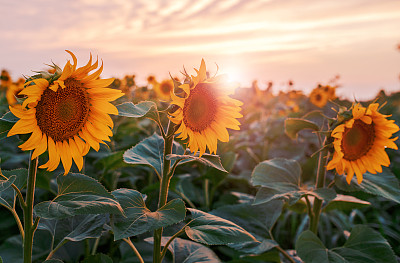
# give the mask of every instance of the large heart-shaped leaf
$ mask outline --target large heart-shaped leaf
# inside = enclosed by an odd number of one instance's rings
[[[354,177],[349,186],[345,179],[345,176],[337,175],[335,179],[336,186],[342,190],[347,191],[362,191],[367,193],[384,197],[395,202],[400,203],[400,191],[399,182],[394,174],[388,169],[384,168],[381,174],[377,174],[365,173],[363,176],[363,181],[359,185]]]
[[[302,233],[299,237],[296,243],[296,250],[301,259],[305,262],[352,263],[379,262],[396,263],[397,261],[393,252],[388,242],[377,232],[366,226],[359,225],[354,227],[348,239],[342,247],[327,249],[321,241],[315,234],[308,230]]]
[[[106,213],[123,215],[123,211],[120,205],[113,195],[108,192],[97,180],[82,174],[74,173],[70,173],[64,176],[62,175],[57,176],[58,192],[56,197],[51,201],[42,202],[35,206],[34,210],[37,216],[50,219],[60,219],[76,215],[91,214],[102,214]]]
[[[269,202],[273,200],[280,199],[287,201],[291,205],[295,204],[300,198],[307,195],[311,195],[321,200],[330,201],[336,197],[336,193],[333,189],[327,188],[314,189],[312,188],[305,188],[300,186],[301,168],[297,161],[280,158],[264,161],[256,166],[252,173],[252,184],[255,186],[262,186],[257,193],[253,204],[259,204]]]
[[[255,168],[252,173],[252,181],[253,186],[260,186],[274,188],[274,189],[279,188],[291,190],[295,187],[299,187],[300,185],[301,168],[298,162],[294,160],[290,160],[281,158],[275,158],[275,159],[264,161],[258,164]]]
[[[247,231],[251,233],[259,241],[252,241],[233,244],[229,244],[229,247],[231,247],[242,252],[252,254],[261,254],[271,249],[278,244],[270,238],[269,232],[281,214],[284,202],[281,200],[276,200],[258,205],[251,205],[250,202],[232,205],[226,205],[212,211],[210,213],[231,221],[243,227]]]
[[[188,210],[190,211],[192,216],[192,220],[189,225],[185,227],[185,231],[188,237],[194,241],[209,245],[220,245],[232,243],[237,243],[249,241],[257,241],[254,236],[241,227],[234,223],[230,221],[214,215],[198,210],[189,208]]]
[[[163,227],[178,223],[185,219],[186,211],[184,203],[181,199],[175,199],[169,202],[164,206],[154,212],[150,211],[146,206],[143,196],[140,192],[129,189],[119,189],[112,192],[114,196],[118,199],[125,213],[126,217],[115,215],[112,221],[112,227],[114,234],[114,239],[117,240],[137,235]]]
[[[96,238],[101,236],[103,229],[104,225],[108,222],[108,216],[103,214],[97,215],[79,215],[62,219],[49,219],[41,218],[38,229],[47,231],[51,234],[53,243],[51,247],[56,247],[62,243],[62,242],[69,241],[77,242],[89,238]]]
[[[154,169],[158,176],[161,176],[162,172],[163,163],[164,141],[163,137],[155,133],[153,135],[147,138],[140,142],[135,146],[126,151],[123,156],[125,162],[131,164],[139,164],[146,165]],[[183,148],[176,142],[174,142],[172,152],[178,154],[184,152]]]
[[[20,190],[25,186],[28,172],[27,169],[15,169],[17,170],[13,170],[7,171],[5,170],[1,172],[4,176],[8,178],[8,180],[0,180],[0,205],[2,205],[10,209],[12,209],[15,201],[16,196],[16,192],[15,191],[11,186],[13,183]],[[0,179],[4,179],[1,176]]]

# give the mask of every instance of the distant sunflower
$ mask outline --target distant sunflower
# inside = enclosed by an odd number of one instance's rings
[[[336,95],[336,87],[334,86],[327,85],[325,86],[321,86],[321,89],[328,94],[328,99],[333,100],[337,98]]]
[[[22,98],[23,96],[17,94],[24,89],[24,84],[25,80],[24,78],[20,78],[17,82],[11,84],[7,87],[6,96],[7,101],[9,105],[16,105],[18,102],[16,98],[16,97],[20,97]]]
[[[160,83],[156,83],[158,84],[154,85],[154,90],[156,94],[157,97],[162,100],[166,101],[170,100],[171,97],[170,94],[173,90],[174,88],[174,84],[172,80],[170,79],[165,79],[167,80],[164,80]]]
[[[231,98],[227,94],[223,89],[226,88],[227,83],[224,83],[221,76],[207,78],[205,61],[202,59],[200,68],[197,72],[197,76],[186,77],[190,80],[190,84],[184,84],[178,87],[184,91],[183,97],[179,97],[171,92],[172,104],[177,105],[178,109],[175,112],[171,113],[170,120],[179,126],[176,132],[179,138],[184,140],[188,138],[188,146],[191,151],[195,153],[200,150],[200,156],[204,154],[207,147],[211,153],[216,153],[218,140],[225,142],[229,142],[229,134],[226,128],[238,130],[240,124],[237,118],[243,117],[240,113],[242,102]]]
[[[68,174],[73,159],[80,171],[83,166],[83,158],[88,152],[91,147],[98,151],[100,142],[110,141],[109,137],[112,136],[113,121],[108,114],[118,114],[117,108],[109,102],[123,96],[122,91],[107,88],[115,79],[98,79],[103,69],[103,65],[91,75],[88,73],[98,67],[98,60],[92,65],[92,56],[86,66],[76,69],[77,60],[73,52],[67,51],[72,57],[74,64],[67,62],[61,74],[56,72],[48,78],[36,78],[25,83],[26,88],[18,94],[27,96],[21,108],[10,107],[11,112],[20,119],[9,132],[7,136],[32,133],[29,139],[19,147],[23,150],[33,150],[32,160],[48,150],[49,154],[49,161],[39,167],[52,171],[58,167],[61,159],[64,169],[64,174]]]
[[[322,90],[324,89],[319,88],[315,88],[311,93],[309,97],[310,102],[316,106],[320,108],[324,107],[327,103],[329,98],[327,93]]]
[[[158,82],[156,80],[156,79],[154,75],[149,75],[147,79],[148,83],[153,85]]]
[[[12,80],[10,75],[8,71],[3,69],[1,72],[0,77],[0,89],[4,89],[10,85],[12,84]]]
[[[373,103],[366,108],[358,104],[354,105],[352,111],[352,118],[348,120],[334,129],[331,135],[334,139],[334,147],[335,151],[332,159],[327,166],[327,170],[336,169],[338,174],[347,174],[346,179],[349,184],[355,172],[359,185],[363,179],[363,174],[367,171],[374,174],[382,172],[382,166],[389,166],[390,162],[384,148],[398,149],[397,145],[393,142],[398,139],[391,136],[400,129],[393,121],[386,118],[389,117],[378,112],[379,104]]]
[[[7,87],[6,96],[7,101],[9,105],[13,105],[17,104],[17,100],[16,97],[19,92],[23,90],[24,87],[22,83],[22,85],[18,85],[13,83]]]

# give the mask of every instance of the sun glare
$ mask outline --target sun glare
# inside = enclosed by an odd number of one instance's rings
[[[245,77],[239,67],[235,66],[229,66],[231,67],[224,68],[224,69],[220,71],[220,73],[226,76],[227,81],[233,84],[232,88],[235,88],[241,85],[239,84],[243,84]]]

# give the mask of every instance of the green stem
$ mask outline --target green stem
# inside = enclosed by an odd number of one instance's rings
[[[319,188],[323,188],[325,184],[326,166],[328,158],[329,153],[329,149],[327,147],[323,147],[325,148],[320,152],[319,157],[317,176],[316,184],[315,188],[317,189]],[[313,233],[317,234],[319,220],[323,201],[317,198],[314,199],[313,212],[313,216],[310,221],[310,229]],[[325,145],[326,141],[324,144]]]
[[[209,191],[209,179],[205,179],[204,182],[204,191],[205,199],[205,203],[207,210],[210,210],[210,206],[211,206],[210,202]]]
[[[99,237],[95,239],[95,242],[92,249],[91,255],[95,255],[99,244],[100,240],[101,237]]]
[[[183,227],[182,229],[175,234],[168,240],[163,249],[161,255],[161,260],[163,259],[168,249],[168,247],[176,237],[177,237],[185,231]]]
[[[90,256],[91,255],[90,252],[91,252],[90,249],[90,243],[89,239],[85,239],[84,241],[85,253],[85,258]]]
[[[173,123],[169,122],[167,131],[167,135],[165,136],[164,145],[163,168],[161,179],[160,188],[159,200],[158,205],[158,209],[162,207],[166,204],[167,200],[168,193],[170,180],[173,174],[170,174],[171,161],[166,158],[166,156],[172,153],[172,149],[173,143],[175,127]],[[154,231],[154,240],[153,263],[160,263],[162,259],[161,256],[161,242],[163,229],[159,228]]]
[[[65,239],[57,245],[56,248],[53,249],[49,254],[46,259],[47,260],[51,259],[55,252],[60,248],[66,243],[70,240]]]
[[[9,209],[9,210],[13,215],[17,224],[19,230],[22,238],[23,241],[24,239],[24,231],[21,220],[20,219],[14,207],[14,209],[7,208],[9,207],[6,208]]]
[[[34,225],[33,220],[33,211],[34,195],[36,179],[36,175],[38,163],[38,157],[32,159],[32,150],[31,153],[29,166],[28,177],[25,202],[26,200],[26,205],[23,209],[24,215],[24,236],[23,245],[24,263],[32,263],[32,253],[33,241],[34,233],[36,229],[38,220],[37,222],[36,220]]]
[[[294,259],[283,249],[278,245],[277,247],[276,245],[276,247],[282,255],[286,258],[292,263],[296,263]]]
[[[125,241],[132,249],[138,258],[140,262],[140,263],[144,263],[144,261],[139,252],[132,242],[131,241],[129,237],[128,238],[124,238],[123,241]]]
[[[308,195],[306,195],[305,198],[307,206],[307,212],[310,219],[310,222],[312,222],[314,217],[312,209],[312,206],[310,201],[308,197]]]

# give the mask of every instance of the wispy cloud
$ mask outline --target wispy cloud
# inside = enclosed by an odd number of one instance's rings
[[[367,87],[373,95],[382,85],[389,89],[399,89],[397,74],[400,70],[400,63],[394,47],[400,39],[400,2],[393,0],[374,1],[370,0],[322,1],[291,0],[287,1],[269,0],[229,0],[225,1],[213,0],[196,1],[182,0],[177,1],[117,0],[113,1],[101,0],[97,1],[81,0],[73,1],[22,0],[3,2],[0,14],[0,33],[3,47],[0,51],[1,67],[10,68],[14,74],[29,74],[29,69],[37,69],[52,59],[62,64],[67,56],[61,50],[70,49],[85,57],[91,51],[105,59],[105,74],[117,76],[127,73],[135,73],[144,78],[150,73],[167,76],[168,70],[178,72],[182,65],[197,66],[202,56],[212,63],[217,62],[221,68],[230,68],[232,72],[239,72],[245,84],[257,77],[262,83],[268,80],[283,81],[290,78],[294,80],[298,88],[311,89],[317,82],[326,80],[338,73],[342,75],[347,95],[352,96],[360,86]]]

